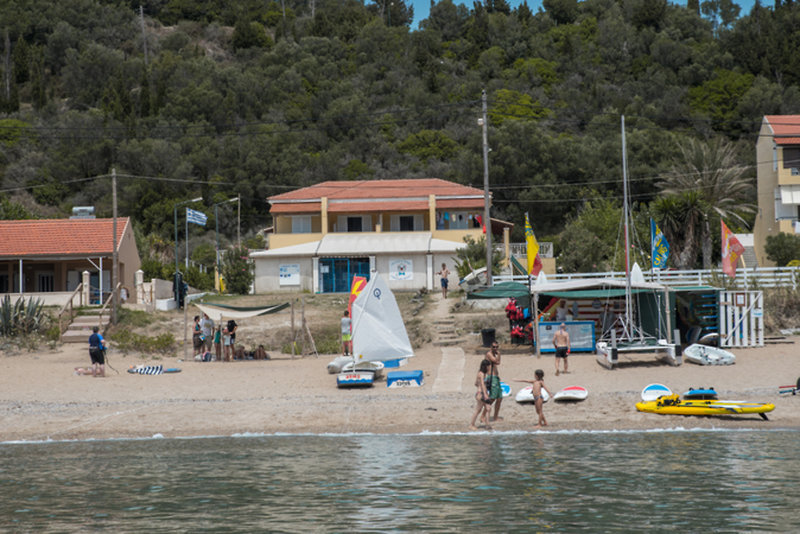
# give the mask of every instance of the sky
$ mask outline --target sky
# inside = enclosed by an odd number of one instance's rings
[[[426,19],[429,13],[431,0],[411,0],[414,10],[414,20],[411,26],[412,29],[417,29],[420,21]],[[754,3],[754,0],[734,0],[741,7],[740,16],[748,15]],[[527,3],[532,12],[536,14],[541,6],[541,0],[528,0]],[[465,5],[471,8],[473,5],[473,0],[454,0],[455,3]],[[513,9],[523,2],[521,0],[507,0],[512,9]],[[674,4],[686,5],[686,0],[671,0]],[[762,0],[762,6],[770,6],[771,2],[766,2]]]

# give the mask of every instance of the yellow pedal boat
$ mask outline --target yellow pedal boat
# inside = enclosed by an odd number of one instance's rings
[[[640,402],[636,404],[637,410],[643,412],[677,415],[725,415],[758,414],[766,420],[766,413],[774,410],[775,405],[770,403],[762,403],[738,401],[714,400],[682,400],[679,395],[661,396],[658,400],[646,402]]]

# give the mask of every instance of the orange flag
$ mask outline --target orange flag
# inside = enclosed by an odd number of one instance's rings
[[[740,242],[721,219],[721,233],[722,255],[722,271],[733,279],[736,275],[736,268],[739,257],[743,254],[745,249]]]

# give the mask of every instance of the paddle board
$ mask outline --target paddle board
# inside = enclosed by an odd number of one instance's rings
[[[553,399],[555,401],[563,402],[568,401],[581,401],[586,399],[588,395],[588,390],[581,386],[567,386],[554,394]]]
[[[660,396],[668,395],[672,395],[672,391],[666,386],[662,384],[656,383],[647,385],[642,391],[641,394],[642,401],[647,402],[653,401],[657,400]]]
[[[767,419],[766,413],[774,410],[775,404],[721,400],[682,400],[678,395],[662,396],[656,401],[636,403],[637,410],[643,412],[674,415],[728,415],[759,414],[762,418]]]
[[[533,403],[532,384],[522,389],[517,392],[515,399],[518,403]],[[543,402],[547,402],[550,397],[546,390],[542,390],[542,396]]]
[[[501,381],[500,386],[501,384],[502,395],[503,397],[507,397],[511,395],[512,391],[510,385],[506,383]]]

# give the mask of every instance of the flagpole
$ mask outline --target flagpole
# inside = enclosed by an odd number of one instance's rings
[[[185,247],[186,251],[185,262],[185,267],[188,273],[188,264],[189,250],[188,243],[189,239],[188,232],[188,212],[189,208],[187,206],[186,210],[185,235]]]

